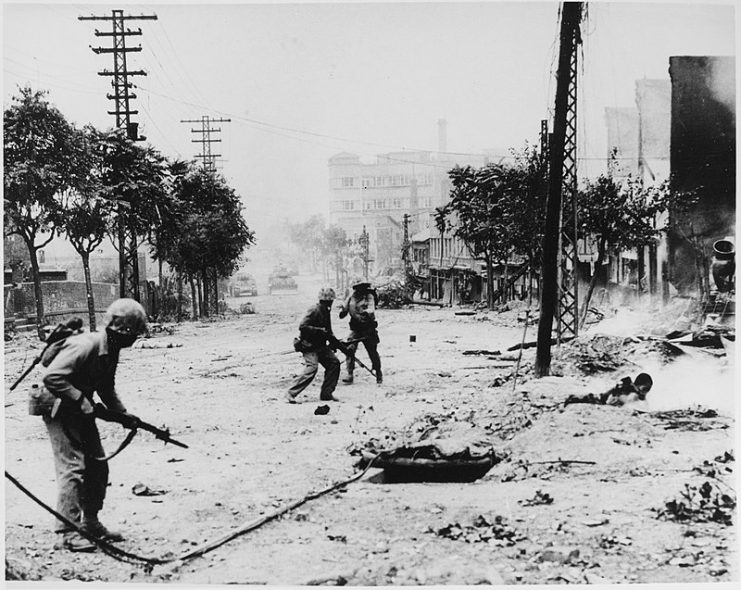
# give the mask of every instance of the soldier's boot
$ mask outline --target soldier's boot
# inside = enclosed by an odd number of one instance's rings
[[[380,385],[381,384],[383,383],[383,378],[382,373],[380,369],[379,368],[376,372],[376,383]]]
[[[100,539],[112,542],[124,541],[124,537],[122,533],[107,528],[95,517],[90,518],[86,517],[83,522],[83,530],[87,533],[92,535]]]
[[[85,538],[79,533],[76,531],[68,531],[63,534],[62,542],[54,546],[58,549],[65,549],[72,552],[92,552],[96,550],[97,546],[92,542]]]
[[[352,373],[348,373],[348,375],[342,379],[342,383],[347,384],[352,384],[354,380],[353,375]]]

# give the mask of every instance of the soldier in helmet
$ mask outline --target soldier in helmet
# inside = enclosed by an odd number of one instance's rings
[[[127,412],[115,389],[115,376],[120,350],[131,346],[138,336],[146,331],[147,321],[145,310],[136,300],[123,298],[113,302],[107,310],[104,320],[104,331],[87,333],[71,336],[48,348],[42,360],[45,369],[43,380],[44,389],[53,396],[53,405],[42,415],[48,431],[54,456],[58,489],[57,511],[89,534],[108,541],[119,541],[124,538],[121,534],[107,529],[97,518],[103,506],[108,480],[108,463],[102,459],[104,454],[94,416],[93,396],[95,392],[108,409],[126,414],[134,425],[138,419]],[[60,546],[72,551],[92,551],[96,546],[59,520],[56,524],[56,532],[64,535]]]
[[[307,311],[299,326],[300,336],[296,343],[296,350],[303,353],[305,365],[304,371],[296,380],[287,393],[286,397],[289,403],[297,403],[295,398],[311,383],[317,373],[319,363],[326,369],[320,393],[320,400],[337,401],[333,395],[339,378],[340,370],[340,362],[328,344],[335,339],[332,330],[330,313],[333,302],[336,296],[333,288],[322,288],[318,295],[318,302]]]
[[[383,382],[380,357],[377,348],[380,341],[377,330],[378,324],[375,318],[375,308],[377,304],[377,294],[369,282],[361,282],[353,285],[353,292],[340,308],[339,318],[343,318],[350,314],[349,324],[351,332],[348,338],[351,342],[347,347],[348,353],[346,360],[346,368],[347,374],[342,382],[346,384],[352,384],[355,364],[355,355],[358,345],[362,341],[371,361],[373,370],[378,384]]]

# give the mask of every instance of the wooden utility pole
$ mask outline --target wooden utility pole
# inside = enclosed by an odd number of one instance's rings
[[[549,147],[549,178],[546,220],[542,252],[542,287],[535,370],[538,378],[550,373],[552,328],[559,301],[559,286],[563,295],[563,280],[558,284],[565,266],[558,264],[563,261],[562,246],[568,246],[562,242],[563,228],[570,234],[573,226],[573,246],[575,247],[575,229],[576,225],[575,204],[575,153],[569,159],[569,169],[566,175],[572,186],[564,186],[566,136],[573,131],[573,145],[575,149],[575,116],[569,121],[568,113],[570,101],[575,109],[576,87],[576,50],[580,40],[579,28],[582,11],[582,2],[567,2],[562,5],[562,16],[560,34],[560,45],[552,140]],[[575,210],[563,212],[562,194],[571,190],[569,206]],[[576,336],[578,319],[574,300],[573,331]],[[559,310],[559,339],[562,335],[561,324],[564,316],[562,304]]]
[[[221,156],[221,154],[212,153],[211,144],[221,142],[221,139],[211,138],[212,133],[221,132],[221,128],[215,128],[211,126],[212,123],[231,122],[231,119],[226,118],[211,118],[207,114],[198,119],[181,120],[181,123],[201,123],[201,129],[191,129],[191,132],[200,134],[200,138],[191,140],[194,143],[201,143],[201,153],[196,155],[196,158],[200,159],[203,167],[207,171],[214,174],[216,170],[216,158]]]
[[[411,267],[410,252],[411,246],[409,238],[409,231],[410,215],[405,213],[403,216],[403,233],[402,256],[403,264],[406,277],[411,273]]]
[[[364,225],[359,241],[363,249],[364,273],[364,278],[367,282],[368,277],[369,263],[369,235],[366,229],[366,226]]]
[[[114,101],[115,109],[107,113],[115,116],[117,129],[124,130],[126,137],[133,142],[147,139],[138,134],[138,123],[131,121],[131,116],[139,113],[131,108],[130,101],[137,96],[129,90],[133,84],[127,80],[132,76],[142,76],[147,74],[142,70],[128,70],[127,65],[127,54],[142,51],[141,46],[126,47],[126,37],[143,35],[141,29],[133,30],[123,28],[127,20],[157,20],[157,15],[124,15],[122,10],[112,10],[112,16],[79,16],[78,21],[112,21],[112,31],[108,32],[95,30],[95,37],[112,37],[113,47],[92,47],[93,53],[100,54],[112,53],[114,60],[114,71],[104,70],[97,74],[101,76],[110,76],[114,94],[107,94],[107,98]],[[119,289],[120,297],[130,297],[140,301],[137,235],[135,231],[126,225],[122,207],[118,208]]]

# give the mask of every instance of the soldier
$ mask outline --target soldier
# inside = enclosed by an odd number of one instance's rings
[[[351,331],[348,338],[350,342],[347,346],[346,370],[347,374],[342,383],[352,384],[355,362],[355,355],[360,341],[362,341],[371,361],[377,384],[382,384],[381,360],[376,347],[380,341],[377,330],[378,323],[375,319],[375,308],[377,304],[377,294],[369,282],[361,282],[353,285],[353,292],[347,299],[340,309],[339,317],[343,318],[350,314],[349,326]]]
[[[336,340],[332,332],[330,311],[336,294],[332,288],[321,288],[318,297],[318,302],[307,311],[299,326],[300,336],[295,343],[296,350],[303,353],[305,365],[303,373],[299,376],[286,394],[286,398],[289,403],[297,403],[295,398],[311,383],[317,373],[319,363],[326,369],[320,393],[320,399],[326,401],[338,401],[333,395],[339,378],[340,370],[340,362],[328,344]]]
[[[98,513],[102,509],[105,496],[109,470],[104,454],[94,416],[93,395],[95,391],[108,409],[124,413],[135,425],[139,419],[127,412],[115,390],[115,376],[120,350],[131,346],[138,336],[146,331],[147,318],[143,307],[133,299],[118,299],[110,305],[104,318],[104,331],[73,335],[48,348],[41,362],[46,368],[43,378],[44,392],[53,404],[41,413],[48,431],[54,456],[58,489],[58,512],[88,533],[104,540],[115,542],[124,539],[121,534],[108,529],[98,520]],[[64,523],[58,520],[55,531],[63,535],[61,546],[71,551],[94,551],[95,545]]]

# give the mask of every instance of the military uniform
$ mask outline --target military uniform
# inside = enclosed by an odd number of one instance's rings
[[[303,373],[299,376],[289,390],[287,396],[288,401],[292,402],[313,380],[320,364],[324,367],[325,372],[320,394],[320,400],[331,400],[339,378],[340,370],[340,362],[332,350],[327,344],[327,340],[332,334],[330,309],[325,303],[319,302],[309,309],[301,321],[299,327],[300,336],[299,349],[303,355],[305,366]]]
[[[42,363],[47,366],[42,380],[46,390],[58,400],[49,412],[42,415],[49,434],[53,452],[58,486],[57,510],[70,521],[81,526],[85,520],[97,520],[97,514],[102,507],[108,482],[108,462],[93,459],[104,454],[94,417],[81,413],[80,404],[84,395],[90,402],[95,391],[109,409],[121,412],[127,411],[115,391],[115,374],[119,359],[119,350],[109,349],[107,334],[103,331],[72,336],[53,346],[47,351],[52,358],[42,359]],[[56,526],[57,532],[67,532],[68,526],[58,520]]]
[[[377,293],[368,283],[361,283],[353,287],[353,292],[347,299],[341,309],[339,317],[344,319],[349,313],[350,319],[349,324],[350,328],[349,341],[356,340],[362,341],[370,359],[378,383],[382,383],[381,361],[376,347],[380,341],[377,330],[378,323],[375,319],[375,309],[377,302]],[[352,383],[355,363],[355,355],[359,342],[353,342],[348,345],[348,354],[346,360],[347,377],[343,381],[347,383]]]

